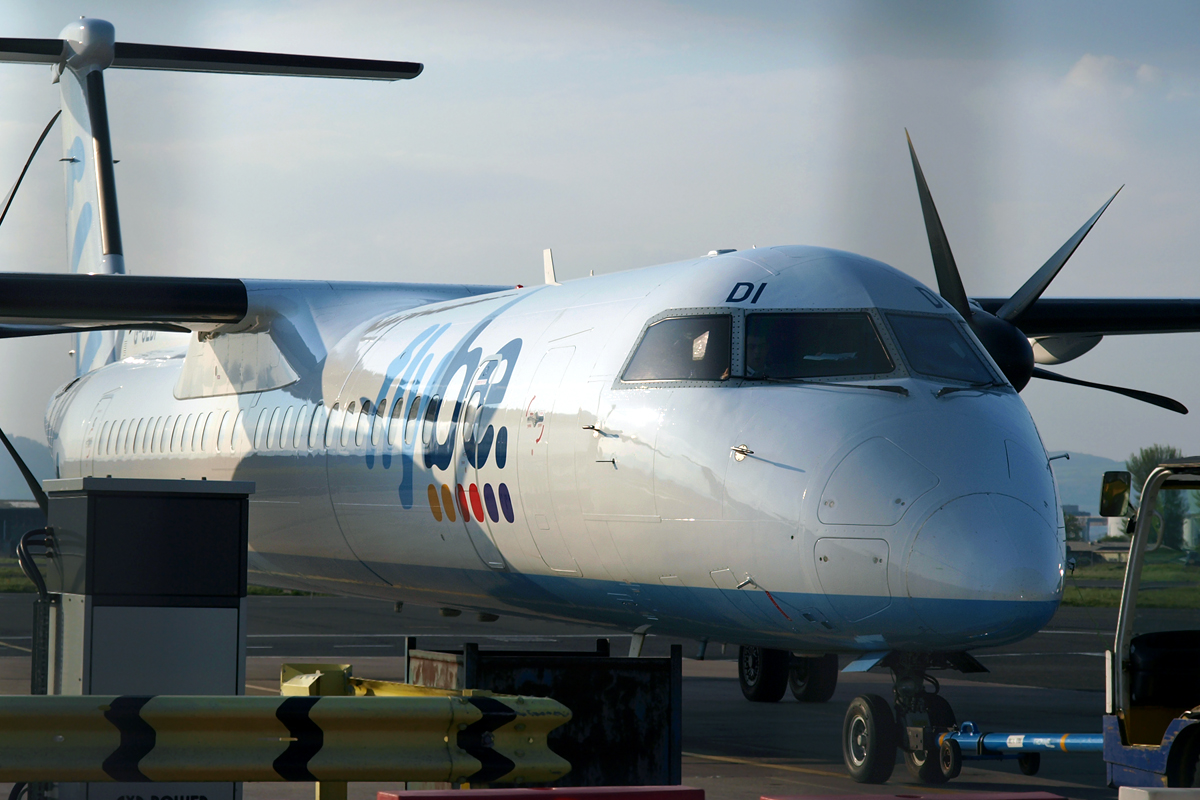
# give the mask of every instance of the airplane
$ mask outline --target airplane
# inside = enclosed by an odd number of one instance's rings
[[[44,424],[59,475],[253,480],[249,566],[254,583],[473,611],[602,624],[628,630],[636,656],[647,633],[739,643],[739,679],[748,699],[826,701],[837,685],[837,653],[855,656],[849,669],[887,668],[896,676],[892,698],[862,694],[848,708],[841,742],[848,771],[857,782],[886,782],[900,749],[911,775],[929,784],[946,780],[929,746],[909,745],[905,730],[953,726],[955,712],[939,693],[933,670],[982,671],[970,650],[1024,640],[1051,619],[1063,595],[1066,532],[1048,454],[1019,392],[1033,377],[1099,388],[1185,414],[1182,403],[1149,392],[1082,381],[1043,369],[1087,353],[1103,336],[1200,330],[1199,300],[1051,299],[1041,295],[1108,206],[1112,197],[1010,298],[968,298],[914,149],[909,146],[938,281],[937,292],[884,263],[843,251],[796,245],[713,251],[682,261],[558,283],[548,251],[544,286],[147,277],[125,274],[104,89],[106,69],[150,69],[396,81],[418,77],[422,64],[118,42],[110,22],[81,17],[54,39],[0,39],[0,60],[49,65],[61,91],[69,275],[0,273],[0,337],[73,333],[77,374],[49,400]]]

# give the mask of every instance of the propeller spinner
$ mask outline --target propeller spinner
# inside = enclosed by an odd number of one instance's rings
[[[1033,350],[1028,338],[1019,328],[1019,321],[1036,302],[1123,187],[1119,188],[1083,226],[1071,237],[992,315],[969,301],[942,224],[907,129],[907,137],[939,291],[942,297],[965,319],[1013,387],[1020,392],[1033,377],[1113,392],[1183,414],[1187,413],[1186,407],[1171,398],[1143,391],[1073,379],[1036,367]]]

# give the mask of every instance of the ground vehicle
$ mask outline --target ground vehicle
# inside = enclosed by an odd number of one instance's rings
[[[1106,652],[1106,713],[1104,717],[1104,756],[1110,785],[1192,787],[1200,785],[1197,769],[1200,756],[1200,662],[1200,630],[1159,631],[1135,636],[1133,624],[1146,553],[1161,546],[1164,526],[1160,524],[1155,545],[1147,547],[1156,514],[1151,511],[1162,489],[1200,488],[1200,456],[1162,463],[1149,474],[1140,496],[1142,512],[1136,516],[1122,592],[1113,650]],[[1129,503],[1129,473],[1106,473],[1102,497],[1102,516],[1124,516]]]

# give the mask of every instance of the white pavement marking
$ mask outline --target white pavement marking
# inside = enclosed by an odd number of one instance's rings
[[[1102,652],[1054,652],[1050,653],[1003,653],[981,654],[974,654],[976,658],[1022,657],[1070,656],[1082,656],[1099,657],[1103,658],[1105,654]]]

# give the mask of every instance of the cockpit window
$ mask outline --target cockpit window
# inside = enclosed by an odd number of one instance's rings
[[[626,382],[681,380],[686,381],[719,381],[729,379],[731,363],[731,316],[722,314],[718,315],[690,316],[664,319],[648,327],[622,378]]]
[[[913,370],[927,376],[976,383],[991,383],[997,379],[967,338],[958,323],[946,317],[923,316],[893,313],[887,315],[902,350]]]
[[[799,313],[759,313],[746,315],[746,346],[745,375],[749,378],[819,378],[837,376],[875,375],[893,372],[894,365],[882,343],[869,314],[862,312],[803,312]]]

